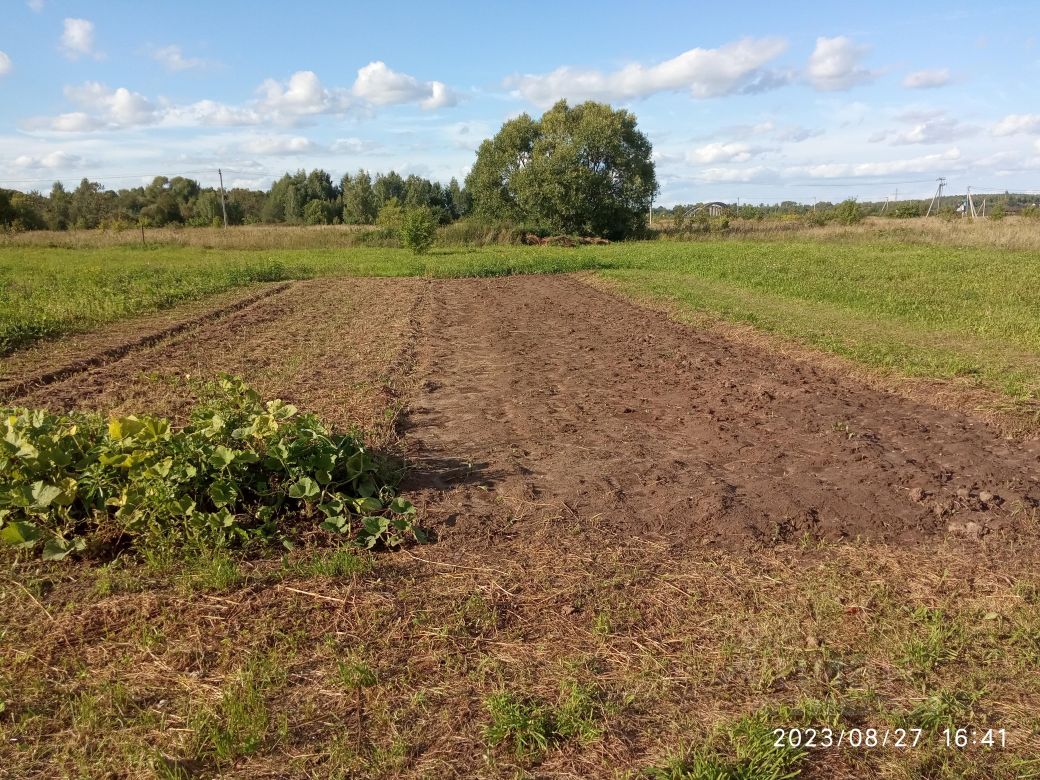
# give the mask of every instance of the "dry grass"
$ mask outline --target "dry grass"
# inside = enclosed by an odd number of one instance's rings
[[[973,220],[959,219],[948,221],[937,218],[894,219],[870,216],[857,225],[847,226],[833,223],[820,226],[812,226],[799,219],[758,221],[730,218],[728,230],[704,235],[713,239],[728,237],[739,239],[751,238],[817,240],[822,241],[919,243],[933,245],[1021,250],[1040,250],[1040,221],[1019,217],[1008,217],[999,221],[984,219]]]
[[[358,234],[375,229],[371,226],[341,225],[325,226],[243,225],[224,228],[200,227],[170,227],[122,230],[33,231],[11,234],[0,234],[0,246],[24,246],[78,248],[99,248],[148,244],[161,244],[220,249],[287,249],[300,248],[329,249],[356,245]]]
[[[562,546],[548,533],[489,561],[435,548],[358,559],[322,550],[297,553],[280,562],[216,558],[162,573],[122,568],[15,568],[2,585],[6,603],[0,760],[19,777],[104,776],[358,777],[626,777],[715,742],[718,732],[752,714],[769,726],[893,727],[917,723],[929,726],[916,750],[818,750],[809,756],[800,777],[1020,777],[1037,751],[1040,704],[1040,605],[1035,568],[1004,550],[894,549],[873,546],[789,547],[748,554],[713,552],[682,560],[648,544],[605,545],[592,551]],[[558,708],[562,690],[577,684],[586,694],[586,737],[552,734],[544,750],[518,755],[509,740],[489,746],[490,702],[504,693],[543,709]],[[1008,749],[947,751],[940,732],[947,724],[1008,729]]]
[[[713,239],[722,237],[776,239],[794,238],[827,241],[871,242],[877,241],[1025,250],[1040,250],[1040,220],[1011,216],[999,221],[986,219],[946,221],[938,218],[897,219],[870,217],[853,227],[834,224],[812,226],[797,218],[759,221],[730,218],[728,230],[704,235]],[[247,225],[227,228],[149,227],[144,232],[144,243],[223,249],[333,249],[358,245],[363,236],[377,229],[373,226],[343,225],[325,226]],[[143,242],[140,228],[118,231],[117,230],[35,231],[0,235],[0,246],[28,246],[86,248],[139,245]],[[515,229],[493,227],[463,221],[438,229],[438,242],[443,245],[486,245],[492,243],[516,243],[519,234]],[[671,221],[664,219],[655,223],[655,228],[668,227]],[[393,243],[395,239],[382,239],[381,244]]]

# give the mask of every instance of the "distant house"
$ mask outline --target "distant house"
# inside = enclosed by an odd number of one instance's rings
[[[709,216],[714,217],[721,216],[729,212],[730,207],[728,204],[720,202],[712,202],[705,204],[704,208],[707,210]]]

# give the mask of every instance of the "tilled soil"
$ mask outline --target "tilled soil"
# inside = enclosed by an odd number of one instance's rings
[[[74,356],[8,378],[6,400],[26,405],[182,414],[193,396],[191,380],[224,372],[241,374],[266,394],[286,398],[342,427],[387,425],[385,408],[406,400],[408,410],[399,425],[414,468],[407,488],[425,509],[426,521],[442,543],[502,544],[536,529],[554,534],[652,538],[660,544],[742,546],[800,540],[856,538],[902,543],[943,536],[1031,541],[1040,494],[1040,445],[1006,440],[977,420],[865,387],[829,370],[684,326],[563,275],[458,280],[316,280],[280,286],[151,334],[123,334],[81,339]]]
[[[423,391],[413,400],[407,436],[420,467],[412,487],[421,491],[443,541],[462,537],[497,543],[534,525],[555,524],[560,533],[648,537],[675,544],[764,544],[808,538],[860,538],[904,543],[945,534],[994,539],[1035,533],[1029,519],[1040,502],[1040,450],[1036,443],[1009,442],[977,420],[875,391],[828,371],[683,326],[567,277],[529,277],[445,281],[431,285],[417,352]]]

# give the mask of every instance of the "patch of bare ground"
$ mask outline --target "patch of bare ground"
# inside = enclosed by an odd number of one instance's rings
[[[741,762],[727,735],[750,714],[767,725],[927,728],[916,749],[811,750],[793,769],[802,777],[1018,777],[1035,770],[1040,747],[1040,582],[1037,578],[1037,453],[1031,443],[1008,441],[970,417],[877,391],[841,374],[709,332],[689,329],[566,277],[458,281],[350,280],[304,282],[248,307],[38,389],[18,400],[36,405],[182,414],[194,391],[182,378],[239,372],[268,396],[282,397],[339,425],[381,426],[414,460],[407,488],[437,538],[434,544],[378,554],[314,548],[251,560],[221,554],[159,570],[119,561],[109,565],[15,563],[0,578],[0,777],[241,778],[633,778],[700,748],[721,762]],[[941,742],[944,725],[1005,728],[1007,748],[950,750]],[[545,743],[533,752],[516,748],[534,729]]]
[[[853,381],[887,394],[895,394],[916,402],[971,416],[1009,438],[1026,439],[1040,438],[1040,402],[1033,400],[1016,400],[979,385],[969,378],[935,379],[902,376],[873,369],[840,356],[807,347],[748,325],[730,322],[644,295],[636,301],[641,307],[667,314],[672,319],[701,331],[708,331],[739,344],[749,344],[760,350],[813,366],[824,367]],[[573,275],[582,282],[625,301],[632,301],[610,280],[587,272]]]
[[[128,324],[76,340],[53,361],[45,364],[39,347],[29,359],[18,354],[8,362],[8,376],[14,364],[26,373],[10,380],[6,403],[55,409],[95,409],[115,414],[150,413],[183,418],[197,396],[198,384],[222,373],[240,375],[266,397],[278,397],[319,415],[341,429],[360,427],[379,432],[380,440],[391,437],[397,408],[395,383],[407,373],[399,360],[408,343],[409,322],[425,282],[415,280],[317,279],[270,287],[266,294],[231,300],[200,314],[193,309],[172,311],[159,320]]]
[[[738,547],[810,538],[879,540],[910,544],[952,533],[1002,544],[1034,540],[1033,514],[1040,503],[1040,441],[1010,442],[974,418],[873,389],[826,367],[793,360],[755,344],[735,342],[715,332],[694,330],[569,278],[529,277],[446,281],[431,288],[418,371],[427,384],[407,417],[415,462],[446,463],[444,469],[421,468],[414,489],[429,503],[441,539],[496,548],[522,543],[530,528],[551,521],[561,534],[650,538],[683,549],[719,543]],[[502,510],[502,495],[519,501],[523,511]]]

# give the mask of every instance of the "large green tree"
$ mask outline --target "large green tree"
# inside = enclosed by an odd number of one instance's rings
[[[475,164],[465,183],[476,214],[494,220],[508,220],[557,232],[624,238],[643,229],[657,185],[651,146],[645,135],[637,129],[635,115],[600,103],[588,102],[572,107],[561,100],[537,121],[525,114],[505,123],[497,135],[480,146]]]

